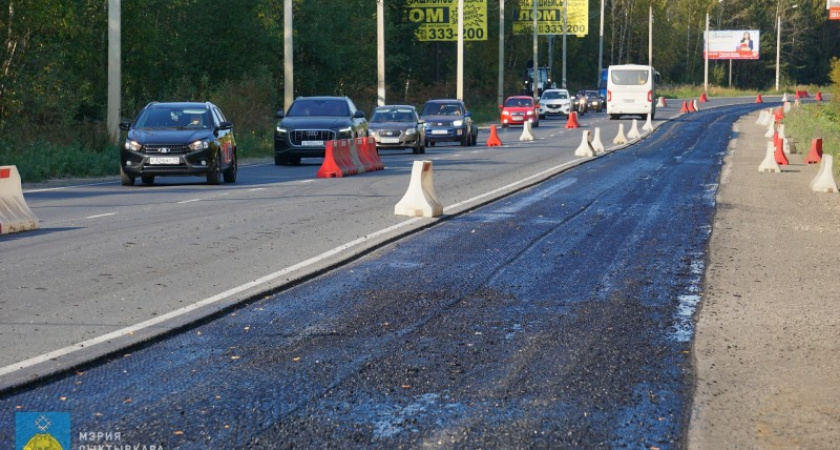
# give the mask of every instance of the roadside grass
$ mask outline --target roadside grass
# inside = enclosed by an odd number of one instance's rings
[[[837,158],[840,153],[840,99],[834,98],[830,101],[818,103],[806,103],[799,107],[792,107],[784,119],[785,127],[785,135],[794,139],[798,152],[807,155],[810,149],[812,139],[819,138],[823,140],[822,147],[824,153],[834,156],[834,164],[833,171],[836,176],[840,174]]]
[[[814,85],[788,86],[782,88],[780,92],[776,92],[775,89],[762,91],[758,90],[748,90],[711,85],[707,94],[711,98],[718,97],[756,97],[759,92],[762,96],[777,95],[781,95],[786,92],[791,95],[798,90],[804,90],[810,93],[812,97],[817,92],[827,92],[831,89]],[[657,95],[672,99],[680,98],[684,99],[699,98],[703,91],[703,85],[662,85],[657,87]]]

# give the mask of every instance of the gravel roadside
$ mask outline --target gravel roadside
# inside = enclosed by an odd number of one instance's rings
[[[758,169],[766,150],[765,126],[757,125],[758,111],[739,120],[723,168],[709,252],[702,307],[698,314],[694,350],[696,365],[696,388],[689,435],[689,449],[840,449],[840,282],[840,194],[812,193],[808,187],[819,166],[803,164],[811,139],[799,139],[799,154],[789,155],[790,165],[782,166],[782,173],[759,173]]]

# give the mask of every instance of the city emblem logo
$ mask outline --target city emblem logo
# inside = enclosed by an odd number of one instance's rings
[[[71,450],[70,418],[70,413],[42,412],[16,412],[15,417],[15,450]]]

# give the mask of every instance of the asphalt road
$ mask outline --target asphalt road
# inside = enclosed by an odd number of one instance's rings
[[[367,249],[433,223],[438,220],[412,220],[394,215],[393,208],[407,190],[412,162],[419,159],[433,160],[435,189],[448,217],[536,182],[583,160],[573,155],[581,141],[582,129],[566,129],[564,119],[553,119],[534,130],[537,141],[520,143],[521,127],[500,130],[503,147],[462,147],[455,145],[430,147],[425,156],[393,151],[382,152],[386,170],[338,179],[315,179],[320,162],[316,158],[301,167],[278,167],[268,163],[241,167],[236,185],[205,186],[200,178],[160,178],[155,186],[122,187],[117,180],[55,189],[30,188],[25,191],[27,202],[42,223],[39,231],[0,238],[0,279],[4,288],[0,301],[0,387],[60,370],[134,342],[138,342],[247,299],[264,294],[363,253]],[[583,129],[602,128],[602,139],[609,148],[620,122],[608,120],[605,113],[582,116]],[[661,109],[655,123],[678,114],[678,106]],[[479,142],[485,142],[489,133],[482,131]],[[630,119],[621,121],[628,130]]]
[[[121,354],[45,384],[6,394],[0,403],[0,443],[8,442],[14,411],[71,411],[74,430],[119,432],[123,444],[163,445],[168,448],[417,448],[427,446],[452,448],[683,447],[693,389],[690,355],[693,311],[697,306],[720,166],[734,120],[758,106],[744,105],[686,116],[661,126],[651,139],[577,167],[503,200],[443,220],[411,225],[434,227],[409,238],[388,244],[356,261],[271,296],[254,300],[212,321],[198,323],[167,339]],[[474,181],[489,178],[451,153],[435,162],[436,191],[458,178]],[[542,147],[560,154],[557,144],[540,141],[534,145],[476,149],[467,158],[482,160],[478,166],[519,165],[489,154],[518,152],[520,157]],[[541,166],[551,168],[576,160],[568,154]],[[202,215],[196,211],[194,221],[177,227],[199,226]],[[385,175],[367,174],[375,186]],[[384,223],[401,223],[383,212]],[[510,184],[506,178],[490,184],[500,187]],[[246,183],[236,188],[254,193]]]

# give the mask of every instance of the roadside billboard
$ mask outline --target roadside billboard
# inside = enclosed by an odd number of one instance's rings
[[[416,34],[418,41],[458,41],[458,0],[407,0],[406,5],[403,10],[405,19],[411,22],[420,24]],[[478,41],[487,40],[487,0],[464,0],[464,41]]]
[[[566,21],[567,25],[566,34],[571,34],[581,38],[588,34],[589,11],[589,0],[567,0],[569,5],[564,5],[564,0],[538,0],[537,7],[537,26],[539,35],[549,35],[564,34],[564,7],[566,11]],[[514,12],[513,31],[514,35],[528,35],[533,33],[534,0],[520,0]]]
[[[760,34],[759,30],[719,30],[717,31],[709,31],[709,37],[706,43],[706,50],[708,53],[708,59],[713,60],[755,60],[759,59],[759,50]]]
[[[840,20],[840,0],[827,0],[827,8],[829,11],[829,20]]]

